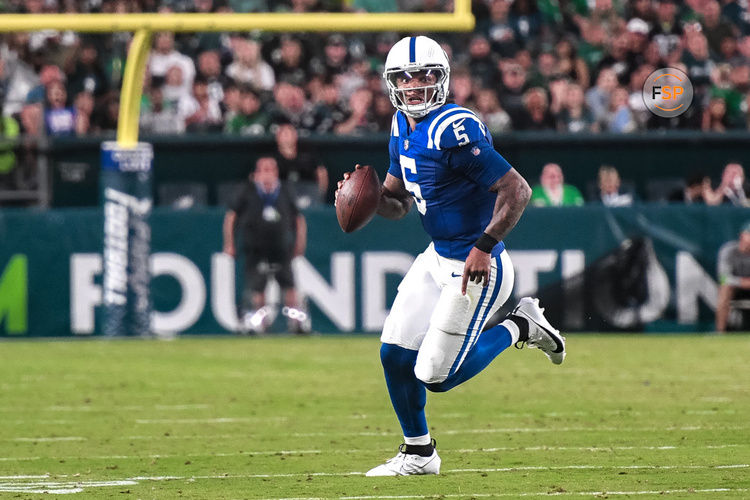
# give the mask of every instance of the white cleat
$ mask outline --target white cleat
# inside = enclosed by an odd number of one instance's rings
[[[403,443],[399,448],[399,452],[396,456],[382,464],[368,471],[365,476],[371,477],[394,476],[420,475],[439,474],[441,460],[435,449],[430,457],[425,457],[418,455],[404,453],[405,447]]]
[[[565,345],[565,337],[561,336],[559,331],[553,327],[544,316],[544,309],[539,307],[539,302],[537,298],[523,297],[519,303],[511,314],[522,317],[528,320],[529,328],[527,344],[529,348],[539,348],[548,358],[553,364],[561,364],[566,356]]]

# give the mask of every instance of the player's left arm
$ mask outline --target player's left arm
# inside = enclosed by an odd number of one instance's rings
[[[451,150],[450,160],[453,167],[457,169],[478,184],[497,194],[492,218],[466,259],[463,275],[462,291],[465,295],[468,280],[488,286],[489,281],[491,258],[490,254],[495,245],[507,235],[517,223],[531,197],[531,189],[525,179],[495,150],[483,124],[471,116],[464,120],[454,120],[453,129],[444,126],[445,131],[440,139],[441,145]]]
[[[511,168],[491,186],[490,190],[497,193],[497,197],[492,217],[484,232],[477,241],[471,250],[466,260],[463,274],[462,291],[465,295],[468,280],[488,286],[491,261],[491,251],[498,242],[506,237],[516,225],[529,201],[531,194],[531,189],[526,181],[515,169]]]

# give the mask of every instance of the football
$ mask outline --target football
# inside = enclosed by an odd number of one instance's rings
[[[370,221],[375,214],[378,206],[381,194],[381,184],[375,169],[368,165],[355,170],[344,183],[337,196],[336,203],[336,212],[339,224],[346,234],[362,228]]]

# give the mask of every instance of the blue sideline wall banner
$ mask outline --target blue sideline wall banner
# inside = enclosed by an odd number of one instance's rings
[[[552,209],[529,208],[507,241],[517,279],[511,304],[524,295],[539,295],[553,323],[568,331],[699,331],[711,329],[718,287],[715,278],[717,252],[722,244],[737,237],[739,227],[750,218],[747,210],[728,207],[651,206],[611,209],[595,206]],[[106,292],[103,274],[103,214],[97,209],[64,209],[41,211],[0,210],[0,336],[85,336],[105,334],[101,314]],[[417,254],[429,243],[414,212],[399,222],[377,218],[362,230],[348,235],[339,230],[333,208],[308,210],[308,249],[305,257],[294,261],[300,291],[307,297],[314,330],[325,333],[379,332],[400,280]],[[221,252],[223,210],[217,209],[178,211],[155,209],[150,218],[152,234],[147,270],[152,275],[150,329],[157,334],[203,334],[226,333],[237,326],[236,302],[241,293],[241,264]],[[274,328],[283,331],[284,323],[279,317]]]

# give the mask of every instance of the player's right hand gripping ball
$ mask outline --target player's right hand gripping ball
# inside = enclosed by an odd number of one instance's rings
[[[375,169],[368,165],[355,170],[343,184],[336,197],[336,212],[339,224],[344,232],[349,233],[362,228],[372,219],[377,210],[381,194],[381,184]]]

